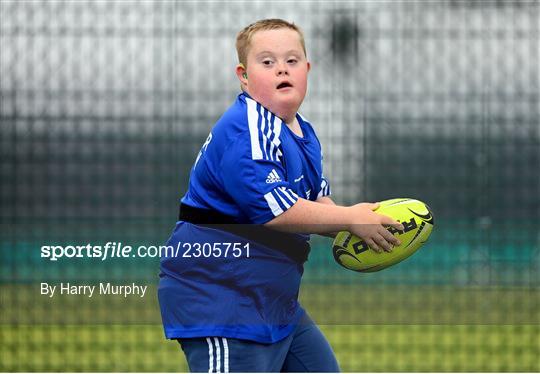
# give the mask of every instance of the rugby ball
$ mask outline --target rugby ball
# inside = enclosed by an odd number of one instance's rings
[[[404,226],[403,232],[390,226],[388,230],[400,240],[401,244],[393,248],[391,252],[384,252],[378,253],[373,250],[360,238],[346,231],[339,232],[333,243],[333,253],[335,261],[342,266],[348,269],[359,272],[376,272],[398,263],[415,253],[428,239],[432,231],[434,223],[433,215],[428,206],[424,203],[418,200],[407,198],[398,198],[380,202],[380,206],[374,212],[390,216]]]

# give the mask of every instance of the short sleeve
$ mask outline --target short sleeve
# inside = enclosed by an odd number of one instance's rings
[[[293,206],[300,197],[291,189],[286,177],[286,172],[281,162],[279,149],[274,150],[273,157],[260,157],[257,153],[252,151],[252,140],[247,132],[230,143],[222,158],[220,170],[224,188],[228,194],[252,223],[263,224],[278,216]]]
[[[321,171],[321,181],[319,193],[318,192],[317,198],[318,198],[331,195],[330,183],[329,182],[324,176],[323,171],[322,173],[323,168],[324,158],[322,151],[322,149],[320,149],[321,159],[321,165],[320,163]],[[320,147],[320,141],[319,144],[319,149]]]
[[[320,197],[329,196],[331,195],[331,192],[330,185],[327,179],[323,176],[322,175],[320,190],[317,197],[320,198]]]

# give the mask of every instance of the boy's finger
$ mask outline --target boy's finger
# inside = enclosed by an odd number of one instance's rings
[[[385,228],[383,227],[379,232],[382,237],[388,242],[393,245],[399,246],[402,243],[396,237]]]
[[[404,230],[404,226],[399,222],[395,220],[390,217],[383,215],[382,214],[383,218],[381,224],[391,226],[401,231]]]
[[[381,203],[375,202],[377,203],[370,203],[370,209],[373,211],[379,208],[380,204]]]
[[[375,242],[371,239],[366,239],[366,245],[367,243],[369,247],[377,253],[381,253],[382,251]]]
[[[375,240],[376,242],[379,246],[381,248],[386,252],[391,252],[392,250],[392,244],[389,243],[381,234],[375,236]]]

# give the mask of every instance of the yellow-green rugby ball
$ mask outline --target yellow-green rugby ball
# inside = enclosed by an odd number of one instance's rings
[[[384,252],[378,253],[370,249],[368,245],[360,238],[346,231],[339,232],[333,243],[333,254],[337,263],[348,269],[360,272],[372,272],[379,271],[400,262],[413,254],[426,242],[430,235],[434,224],[433,214],[425,203],[418,200],[407,198],[397,198],[380,202],[380,207],[374,211],[389,216],[403,224],[405,230],[401,231],[391,227],[387,229],[400,240],[401,245],[393,248],[392,252]]]

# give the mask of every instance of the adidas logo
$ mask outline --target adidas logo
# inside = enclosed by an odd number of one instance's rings
[[[266,182],[267,184],[280,182],[282,181],[281,179],[275,170],[276,169],[272,169],[272,170],[268,175],[266,179]]]

